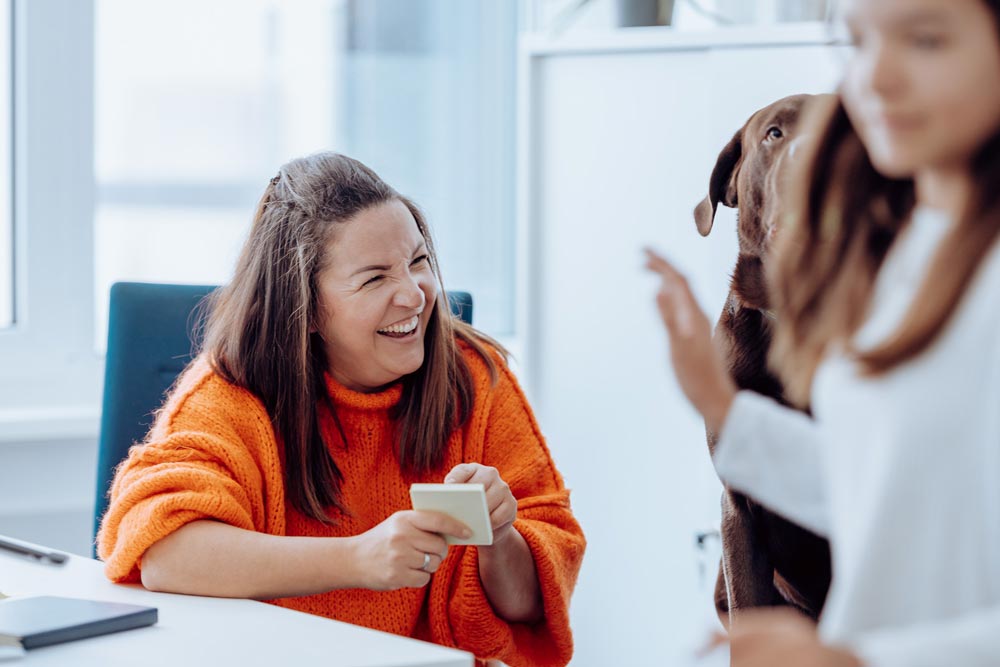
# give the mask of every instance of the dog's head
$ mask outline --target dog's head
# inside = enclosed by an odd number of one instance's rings
[[[779,174],[798,131],[800,117],[807,102],[815,95],[796,95],[781,99],[755,112],[721,151],[711,175],[708,196],[697,205],[694,213],[698,231],[705,237],[711,232],[718,203],[738,209],[738,233],[740,252],[745,255],[763,256],[776,230],[778,216],[774,213],[781,188]]]

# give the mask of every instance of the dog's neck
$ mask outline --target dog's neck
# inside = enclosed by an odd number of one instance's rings
[[[774,320],[775,316],[770,309],[769,299],[763,263],[759,256],[740,253],[730,283],[729,307],[734,310],[744,308],[758,310],[768,318]]]

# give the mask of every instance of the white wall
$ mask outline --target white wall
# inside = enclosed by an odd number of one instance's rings
[[[7,442],[0,441],[0,535],[11,536],[81,555],[91,556],[91,538],[96,482],[97,450],[96,439],[91,437],[56,440]]]
[[[832,90],[839,65],[824,46],[767,46],[767,37],[730,39],[724,48],[708,48],[693,37],[641,31],[621,38],[557,43],[527,40],[523,46],[530,101],[522,111],[523,162],[532,173],[522,183],[522,207],[531,253],[529,365],[532,379],[531,390],[544,432],[571,489],[574,508],[590,540],[572,611],[577,648],[574,666],[673,664],[714,619],[711,597],[717,560],[699,581],[694,533],[718,525],[720,487],[708,458],[702,423],[680,394],[669,369],[665,337],[653,307],[654,281],[642,269],[641,246],[652,243],[684,268],[713,320],[721,310],[736,252],[734,214],[721,207],[712,236],[701,238],[696,231],[691,210],[705,194],[718,151],[754,110],[786,94]],[[801,42],[780,31],[778,41]]]

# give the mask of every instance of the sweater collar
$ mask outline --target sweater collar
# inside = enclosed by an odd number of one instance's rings
[[[324,378],[328,394],[336,407],[369,411],[386,410],[395,406],[400,401],[402,394],[402,382],[397,382],[380,391],[368,393],[353,390],[345,386],[332,377],[329,372],[324,372]]]

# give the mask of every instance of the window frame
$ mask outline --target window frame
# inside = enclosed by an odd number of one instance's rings
[[[96,435],[103,365],[95,350],[93,335],[93,247],[94,5],[92,0],[6,0],[12,3],[12,147],[14,292],[13,325],[0,333],[0,442]]]
[[[5,328],[13,324],[14,290],[14,230],[13,226],[12,185],[13,158],[12,145],[12,124],[13,74],[12,70],[13,34],[12,22],[13,13],[11,0],[0,0],[0,33],[8,36],[7,48],[0,49],[0,113],[0,127],[6,130],[0,132],[0,171],[0,260],[6,264],[7,268],[0,280],[0,328]]]
[[[95,169],[95,0],[0,0],[11,6],[11,165],[14,278],[13,327],[0,330],[0,444],[71,439],[92,440],[98,436],[104,361],[95,337],[95,207],[97,196]],[[524,324],[518,304],[523,295],[517,230],[512,220],[508,243],[512,244],[513,335],[499,337],[522,360]],[[521,375],[528,370],[515,362]],[[491,61],[486,69],[500,67]]]

